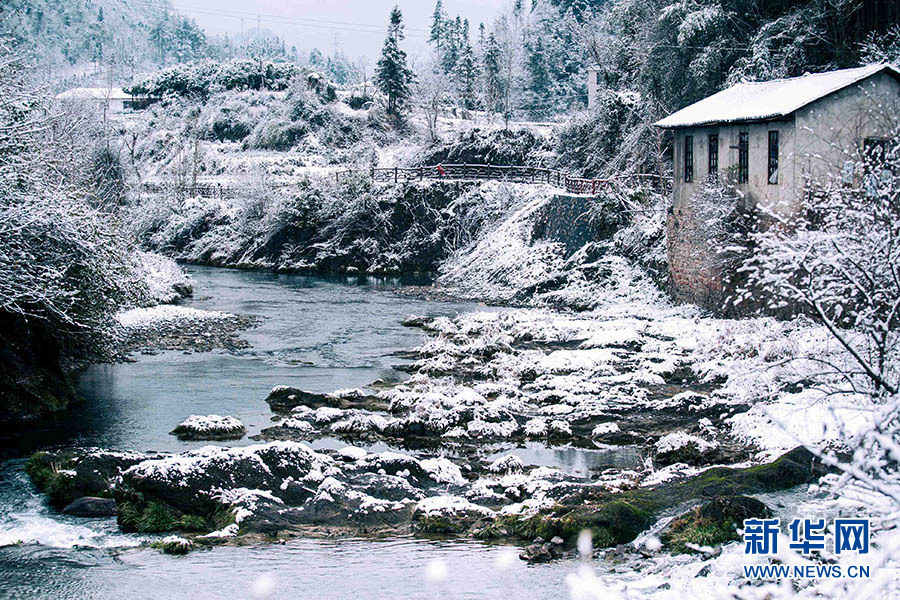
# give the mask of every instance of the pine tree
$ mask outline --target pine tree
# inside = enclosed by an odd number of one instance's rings
[[[444,73],[449,74],[453,71],[459,57],[460,49],[460,41],[462,25],[458,15],[455,20],[444,20],[443,39],[440,51],[441,66]]]
[[[453,77],[455,85],[462,107],[466,110],[471,110],[477,107],[477,97],[476,89],[478,77],[478,66],[472,46],[466,39],[453,72]]]
[[[485,110],[496,111],[503,93],[503,85],[501,57],[501,48],[493,31],[488,36],[484,46],[483,55],[483,89]]]
[[[551,79],[543,41],[541,37],[536,37],[534,41],[526,45],[527,57],[527,69],[529,80],[527,88],[533,104],[532,111],[538,114],[544,114],[540,107],[547,101],[551,85]]]
[[[445,33],[445,23],[447,16],[443,9],[442,0],[437,0],[432,19],[429,42],[435,45],[436,50],[440,51],[443,44]]]
[[[395,5],[390,14],[388,34],[383,46],[381,59],[377,62],[375,77],[375,83],[379,90],[388,97],[387,113],[398,115],[411,95],[411,85],[413,81],[413,74],[406,61],[406,53],[401,49],[399,44],[404,38],[401,10]]]

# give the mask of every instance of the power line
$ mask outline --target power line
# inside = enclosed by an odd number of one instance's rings
[[[256,17],[258,22],[281,25],[288,25],[317,29],[386,35],[387,25],[379,25],[333,21],[295,17],[289,17],[229,9],[210,9],[198,7],[176,7],[171,9],[175,12],[196,14],[206,16],[224,17],[240,20]],[[147,0],[119,0],[124,4],[139,5],[168,10],[169,7]],[[425,38],[425,34],[409,33],[406,37]],[[422,29],[405,27],[409,31],[426,31]]]

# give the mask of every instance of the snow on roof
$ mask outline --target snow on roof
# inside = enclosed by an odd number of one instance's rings
[[[123,88],[101,88],[77,87],[58,94],[55,99],[94,99],[103,100],[107,99],[116,100],[131,100],[133,96],[124,92]]]
[[[762,82],[746,82],[735,85],[684,108],[655,123],[658,127],[669,128],[755,120],[764,120],[788,116],[803,107],[834,92],[863,80],[879,72],[886,71],[900,78],[900,70],[889,64],[874,64],[868,66],[807,75],[788,79],[780,79]]]

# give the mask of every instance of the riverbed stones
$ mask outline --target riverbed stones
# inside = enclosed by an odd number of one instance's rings
[[[191,352],[206,352],[219,349],[235,352],[249,347],[249,343],[239,337],[240,332],[256,325],[258,321],[257,317],[201,310],[175,306],[156,306],[158,307],[132,309],[118,315],[121,342],[124,352],[154,352],[160,350]]]
[[[169,434],[177,436],[181,440],[216,440],[220,441],[241,439],[247,433],[244,425],[237,419],[231,416],[209,415],[191,415],[172,430]]]
[[[305,408],[311,409],[328,408],[338,409],[361,408],[374,408],[383,410],[387,408],[387,403],[376,396],[355,388],[349,389],[340,389],[328,394],[324,394],[306,391],[287,386],[277,386],[270,391],[266,400],[272,411],[278,414],[294,414],[294,416],[301,416],[306,413],[297,410]]]
[[[583,530],[591,531],[595,549],[630,543],[670,507],[693,500],[698,508],[683,517],[687,525],[672,528],[672,541],[666,547],[676,552],[695,541],[723,543],[732,538],[734,525],[747,516],[768,515],[767,509],[746,494],[775,491],[816,480],[824,471],[808,451],[798,448],[770,464],[741,469],[721,467],[654,486],[610,489],[603,481],[591,481],[543,467],[526,467],[501,459],[496,473],[487,467],[493,464],[478,460],[462,465],[446,457],[419,458],[397,452],[369,452],[361,448],[315,451],[301,443],[281,441],[234,448],[209,446],[177,454],[133,455],[92,450],[71,450],[42,454],[31,460],[29,471],[39,481],[53,473],[58,477],[43,487],[57,499],[78,493],[65,504],[84,496],[115,498],[118,522],[123,531],[214,533],[203,538],[206,545],[249,534],[271,539],[286,535],[409,532],[519,541],[541,539],[539,545],[528,552],[529,560],[547,560],[572,547]],[[729,533],[719,541],[681,535],[679,531],[703,533],[709,524]]]

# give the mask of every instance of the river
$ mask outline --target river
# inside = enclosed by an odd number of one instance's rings
[[[0,596],[28,598],[224,598],[277,597],[335,599],[358,598],[559,598],[566,595],[564,577],[576,567],[572,560],[529,566],[517,558],[517,549],[503,545],[415,538],[316,540],[216,548],[175,558],[144,546],[152,537],[118,533],[114,519],[82,519],[60,515],[46,506],[22,470],[24,459],[32,451],[75,445],[134,450],[181,451],[204,444],[180,441],[167,433],[188,414],[230,414],[244,421],[250,436],[269,424],[271,414],[264,399],[274,385],[288,385],[321,393],[404,377],[394,366],[404,361],[398,354],[423,340],[423,332],[400,325],[407,315],[451,315],[481,307],[472,304],[430,301],[393,293],[393,284],[363,279],[336,281],[298,276],[192,267],[196,293],[186,306],[259,316],[259,326],[242,333],[252,347],[244,351],[195,353],[167,352],[138,356],[134,363],[90,366],[80,377],[79,388],[86,402],[53,420],[2,442],[0,476]],[[571,448],[549,448],[531,443],[520,447],[494,448],[494,452],[514,452],[530,464],[553,466],[584,476],[595,465],[636,461],[637,455]],[[329,439],[317,441],[316,446],[344,445]]]

